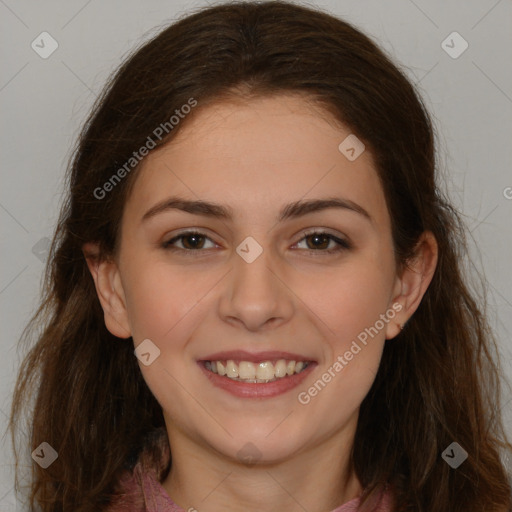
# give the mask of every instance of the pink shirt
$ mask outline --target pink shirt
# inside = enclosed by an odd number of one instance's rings
[[[155,472],[150,470],[144,470],[140,462],[135,467],[133,472],[125,477],[121,483],[123,489],[125,493],[124,497],[108,509],[108,512],[189,512],[175,504],[163,488],[158,480]],[[390,490],[384,490],[377,498],[375,504],[366,510],[369,512],[392,512],[392,495]],[[361,499],[357,497],[333,510],[332,512],[356,512]],[[194,509],[190,507],[189,511],[192,512]]]

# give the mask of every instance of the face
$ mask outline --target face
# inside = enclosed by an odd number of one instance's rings
[[[389,214],[369,149],[353,160],[351,150],[340,151],[339,146],[351,132],[300,97],[288,95],[240,102],[224,102],[203,108],[179,133],[173,141],[146,157],[125,207],[121,230],[121,241],[114,271],[121,304],[116,323],[132,335],[136,347],[144,341],[146,365],[140,364],[145,381],[163,408],[171,442],[180,433],[201,447],[236,459],[247,455],[276,462],[310,450],[355,428],[359,407],[375,378],[386,339],[397,335],[402,284],[396,273]]]

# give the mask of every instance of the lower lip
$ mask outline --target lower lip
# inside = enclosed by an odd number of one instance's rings
[[[269,398],[283,394],[298,386],[310,373],[316,365],[316,363],[311,363],[303,370],[299,373],[291,376],[284,377],[272,382],[264,383],[250,383],[234,380],[228,377],[219,375],[206,369],[204,365],[205,361],[198,361],[199,366],[206,376],[214,386],[218,387],[238,397],[247,398]]]

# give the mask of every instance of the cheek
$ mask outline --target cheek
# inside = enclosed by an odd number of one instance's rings
[[[388,281],[382,273],[369,271],[360,273],[352,273],[330,292],[329,297],[332,301],[324,299],[323,306],[317,309],[323,311],[323,319],[329,328],[326,338],[328,348],[325,352],[325,359],[313,378],[299,390],[298,401],[310,417],[321,418],[322,429],[328,432],[335,431],[341,424],[345,424],[359,408],[373,383],[378,370],[385,342],[386,320],[391,321],[391,315],[386,316],[389,297]]]
[[[190,396],[183,388],[190,389],[190,377],[193,364],[189,351],[189,342],[191,335],[200,323],[208,306],[205,295],[219,279],[214,276],[202,276],[195,272],[170,267],[168,263],[144,258],[144,264],[136,258],[127,258],[126,275],[134,276],[125,286],[128,317],[132,326],[133,338],[136,345],[145,339],[150,339],[160,350],[158,357],[148,366],[139,364],[142,375],[152,393],[165,411],[178,422],[183,425],[194,421],[194,415],[202,414],[200,410],[195,410],[195,405],[190,403]]]
[[[326,283],[319,283],[318,291],[311,299],[312,307],[328,328],[325,331],[328,349],[325,354],[325,358],[310,388],[301,390],[305,393],[301,402],[321,417],[329,416],[333,428],[350,413],[358,408],[371,387],[379,367],[385,340],[387,323],[393,321],[394,313],[389,304],[394,278],[394,264],[391,251],[383,247],[379,250],[369,251],[347,262],[346,266],[339,267]]]
[[[131,324],[134,339],[137,341],[144,338],[152,338],[163,341],[181,320],[188,316],[193,316],[196,309],[207,292],[216,282],[214,276],[188,272],[178,268],[172,268],[160,261],[146,262],[140,266],[135,259],[132,259],[126,270],[126,275],[133,276],[125,287],[128,318]]]
[[[342,350],[362,332],[374,325],[388,309],[394,281],[394,268],[391,258],[378,258],[375,252],[352,259],[331,273],[321,277],[314,282],[308,281],[309,291],[304,288],[302,294],[307,297],[307,304],[325,324],[331,347],[338,352]],[[380,338],[385,339],[385,330],[379,321],[378,325]]]

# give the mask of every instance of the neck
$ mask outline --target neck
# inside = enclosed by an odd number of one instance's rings
[[[358,417],[342,431],[312,448],[301,452],[285,460],[269,463],[259,461],[253,465],[244,464],[220,454],[212,449],[201,446],[176,429],[168,426],[172,457],[171,471],[162,485],[174,502],[187,511],[210,512],[223,512],[227,510],[235,512],[280,512],[284,510],[291,512],[328,512],[360,495],[362,488],[352,467],[350,454]]]

